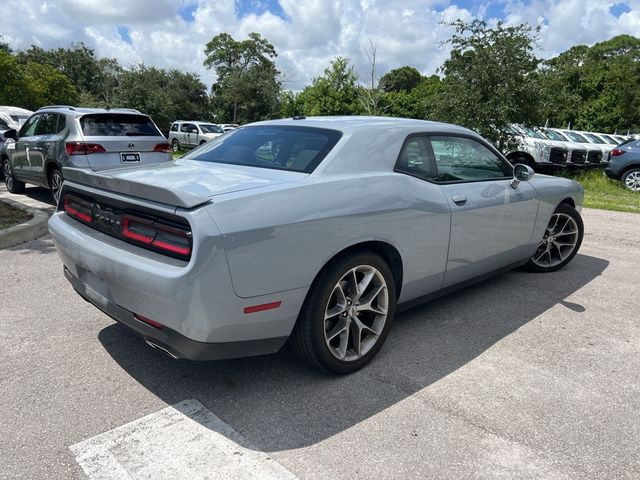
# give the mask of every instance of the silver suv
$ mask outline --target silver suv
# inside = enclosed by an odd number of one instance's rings
[[[220,126],[209,122],[195,121],[189,121],[179,120],[174,122],[171,126],[169,134],[169,141],[175,153],[182,148],[194,148],[222,135],[224,131]]]
[[[132,109],[113,109],[79,108],[67,106],[49,106],[38,109],[18,130],[10,129],[3,134],[7,140],[0,151],[0,160],[7,189],[13,193],[21,193],[27,183],[50,188],[53,199],[57,202],[63,179],[63,167],[83,168],[93,171],[119,167],[166,162],[172,159],[170,145],[149,116]]]

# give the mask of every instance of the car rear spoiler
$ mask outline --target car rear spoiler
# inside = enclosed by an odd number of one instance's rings
[[[99,172],[89,172],[83,169],[63,167],[63,175],[65,179],[76,183],[109,191],[153,201],[169,205],[190,209],[210,201],[210,197],[193,194],[189,192],[179,191],[164,187],[159,187],[148,183],[138,182],[132,180],[115,177],[110,175],[108,170]]]

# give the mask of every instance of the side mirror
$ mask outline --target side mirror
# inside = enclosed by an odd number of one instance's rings
[[[521,181],[527,181],[531,179],[534,174],[534,170],[530,167],[526,165],[522,164],[515,164],[513,172],[513,178],[511,182],[510,181],[510,186],[515,189]]]
[[[5,138],[6,139],[11,139],[16,140],[18,139],[17,130],[13,129],[7,129],[3,134],[3,135]]]

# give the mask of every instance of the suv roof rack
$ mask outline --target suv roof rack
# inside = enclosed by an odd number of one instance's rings
[[[74,111],[76,110],[74,107],[66,105],[47,105],[49,106],[45,106],[38,108],[37,112],[38,111],[45,109],[62,109],[64,108],[69,109]]]

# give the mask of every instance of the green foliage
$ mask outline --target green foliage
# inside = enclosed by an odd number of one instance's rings
[[[453,47],[450,56],[441,69],[445,76],[438,97],[435,114],[438,119],[462,125],[477,131],[498,146],[503,146],[509,139],[505,131],[508,124],[515,123],[538,123],[540,119],[540,89],[535,74],[539,61],[533,53],[538,31],[525,24],[507,27],[500,22],[493,28],[488,27],[485,21],[475,20],[469,23],[458,20],[450,25],[456,28],[454,35],[446,42]]]
[[[404,66],[392,70],[383,76],[380,80],[380,87],[386,92],[409,92],[419,85],[423,78],[421,74],[415,68],[408,66]]]
[[[0,77],[2,81],[0,85],[0,104],[17,106],[33,110],[48,104],[75,104],[79,98],[77,92],[67,77],[56,69],[48,65],[29,61],[23,64],[19,63],[15,57],[4,51],[0,51]]]
[[[544,63],[540,76],[543,87],[543,94],[546,110],[549,114],[550,124],[554,126],[565,126],[570,122],[577,128],[596,131],[611,132],[615,130],[637,130],[640,125],[640,39],[627,35],[621,35],[589,47],[583,45],[577,46]]]
[[[278,79],[279,73],[273,60],[278,55],[272,45],[257,33],[250,33],[248,40],[236,41],[226,32],[212,38],[205,48],[206,59],[203,64],[210,69],[214,69],[218,77],[212,88],[212,101],[218,117],[222,120],[231,119],[232,123],[242,122],[242,123],[269,118],[277,112],[281,85]]]
[[[357,76],[348,58],[336,57],[324,71],[324,75],[314,79],[311,85],[306,87],[300,94],[298,99],[305,115],[351,115],[361,113],[361,107],[358,101],[359,89]]]
[[[436,74],[428,77],[421,77],[421,81],[412,89],[408,91],[403,90],[387,92],[384,97],[386,112],[389,116],[420,119],[435,120],[437,115],[436,111],[436,107],[442,86],[442,81]]]

